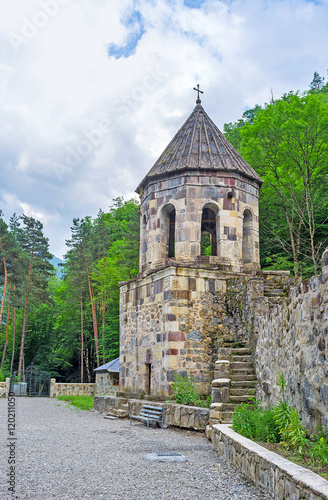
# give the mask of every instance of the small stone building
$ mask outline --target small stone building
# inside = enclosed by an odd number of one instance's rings
[[[213,324],[210,329],[205,319],[206,310],[213,308],[213,292],[225,292],[227,279],[234,276],[253,275],[260,269],[259,262],[258,196],[262,182],[260,177],[232,146],[209,117],[198,99],[194,110],[137,188],[141,203],[140,214],[141,223],[140,236],[140,273],[136,279],[121,284],[120,293],[120,393],[125,396],[148,394],[155,398],[166,398],[170,393],[170,383],[175,372],[192,375],[201,393],[210,394],[216,356],[213,346]],[[216,323],[215,328],[219,329],[222,325]]]
[[[95,395],[109,395],[116,396],[118,392],[119,388],[119,358],[117,358],[105,364],[100,366],[94,370],[95,374]]]

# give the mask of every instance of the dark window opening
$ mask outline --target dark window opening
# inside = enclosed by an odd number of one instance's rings
[[[175,227],[176,213],[174,208],[169,214],[168,216],[169,220],[169,231],[168,252],[168,257],[170,258],[175,257]]]
[[[242,252],[242,259],[245,264],[252,262],[253,258],[253,246],[252,223],[252,213],[248,210],[244,211],[243,227],[243,231]]]
[[[201,234],[201,255],[206,255],[217,256],[217,218],[215,213],[212,209],[208,208],[204,208],[202,213]]]
[[[113,373],[113,386],[119,386],[119,373]]]
[[[151,393],[151,364],[146,363],[146,393],[150,395]]]

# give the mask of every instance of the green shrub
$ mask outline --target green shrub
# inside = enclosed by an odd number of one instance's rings
[[[318,462],[322,465],[328,465],[328,445],[326,440],[322,437],[317,441],[313,443],[312,443],[310,451],[311,459],[312,463]]]
[[[274,413],[272,409],[263,409],[261,406],[259,401],[255,401],[251,404],[242,404],[236,408],[232,415],[233,429],[237,432],[248,438],[263,442],[279,442],[279,432],[274,420]]]
[[[280,441],[279,431],[274,420],[274,412],[272,408],[264,409],[260,408],[256,411],[255,420],[255,430],[256,440],[263,442],[269,442],[276,443]]]
[[[184,378],[181,374],[175,373],[174,376],[174,381],[172,385],[172,390],[173,390],[176,403],[181,404],[188,405],[192,405],[196,406],[200,400],[200,396],[190,375]]]
[[[289,400],[280,400],[278,404],[274,409],[274,419],[279,431],[282,441],[288,441],[288,428],[291,416],[292,409],[288,401]]]
[[[256,417],[254,407],[250,405],[242,403],[242,404],[235,408],[232,417],[232,426],[233,430],[250,439],[255,439],[255,419]]]
[[[6,377],[2,370],[0,370],[0,382],[5,382],[6,378]]]

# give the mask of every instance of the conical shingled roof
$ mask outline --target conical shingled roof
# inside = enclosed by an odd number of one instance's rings
[[[239,172],[256,181],[261,185],[263,181],[250,165],[243,158],[229,142],[214,123],[209,117],[199,102],[189,117],[166,148],[149,172],[137,188],[137,193],[148,179],[186,169],[209,170],[214,170],[230,172]]]

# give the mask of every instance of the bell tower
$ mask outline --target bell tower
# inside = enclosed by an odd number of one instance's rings
[[[218,266],[223,270],[252,273],[259,270],[258,200],[259,191],[262,181],[258,175],[228,141],[205,112],[198,97],[193,111],[136,190],[140,197],[141,207],[140,272],[145,272],[155,269],[172,259],[178,263],[198,266],[202,263]]]
[[[256,274],[259,269],[258,195],[262,182],[260,177],[233,147],[208,116],[201,104],[199,86],[198,97],[193,111],[136,189],[140,197],[140,266],[138,278],[121,284],[120,298],[120,395],[147,395],[158,398],[167,398],[171,390],[171,384],[175,373],[192,375],[201,394],[209,394],[217,356],[213,347],[228,328],[228,317],[221,322],[220,310],[228,279],[239,276]]]

